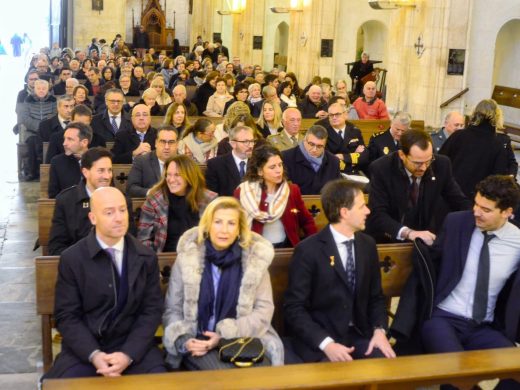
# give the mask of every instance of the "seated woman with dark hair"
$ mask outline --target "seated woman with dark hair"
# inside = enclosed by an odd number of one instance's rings
[[[265,358],[259,365],[283,365],[284,351],[282,343],[271,323],[274,310],[273,297],[268,268],[274,257],[273,246],[259,235],[250,231],[245,213],[236,199],[229,197],[220,197],[209,204],[201,218],[199,226],[188,230],[179,240],[177,256],[170,279],[163,318],[164,334],[163,343],[168,353],[167,362],[176,369],[181,365],[191,370],[225,369],[235,367],[230,363],[224,363],[220,359],[217,347],[221,338],[255,337],[259,338],[265,350]]]
[[[243,181],[235,191],[235,195],[240,201],[247,214],[252,231],[257,232],[272,243],[275,248],[294,247],[300,240],[300,232],[302,228],[306,237],[318,232],[313,218],[305,206],[298,185],[289,183],[285,175],[281,152],[273,146],[267,144],[254,149],[252,156],[248,161],[246,174]]]
[[[206,189],[205,180],[200,168],[189,157],[180,155],[170,158],[165,162],[161,180],[151,189],[141,209],[137,238],[145,245],[152,248],[157,252],[175,252],[179,238],[185,231],[198,224],[200,216],[210,201],[218,195]]]
[[[252,109],[248,100],[249,92],[246,84],[242,83],[238,83],[234,86],[233,95],[233,99],[226,102],[224,110],[224,115],[226,115],[229,108],[232,104],[238,101],[243,102],[248,105],[249,109]]]
[[[178,153],[186,155],[190,157],[199,164],[204,163],[209,159],[215,157],[217,154],[218,141],[215,135],[215,126],[211,120],[204,118],[199,118],[194,125],[186,129],[178,147]]]
[[[191,125],[188,118],[187,110],[186,105],[174,102],[169,106],[164,118],[164,124],[174,126],[179,134],[179,138],[183,138],[183,132]]]

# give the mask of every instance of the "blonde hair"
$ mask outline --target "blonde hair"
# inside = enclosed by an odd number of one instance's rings
[[[502,111],[494,99],[484,99],[478,103],[469,121],[470,125],[476,126],[480,125],[483,121],[487,121],[497,130],[504,129],[503,116]]]
[[[261,112],[259,117],[257,123],[260,128],[264,128],[267,124],[267,123],[264,118],[263,111],[264,107],[269,104],[273,107],[274,111],[274,116],[273,120],[275,128],[276,129],[282,127],[282,111],[279,104],[277,102],[271,101],[267,101],[267,100],[263,102]]]
[[[236,198],[227,196],[220,196],[212,201],[206,208],[200,220],[198,227],[198,232],[197,243],[201,244],[209,234],[209,231],[215,214],[218,210],[227,209],[237,210],[239,214],[239,245],[243,248],[248,248],[251,241],[251,231],[250,231],[246,213]]]
[[[156,90],[152,88],[147,88],[142,94],[141,98],[142,98],[144,102],[144,100],[145,98],[154,96],[152,97],[155,99],[157,98],[158,94]]]

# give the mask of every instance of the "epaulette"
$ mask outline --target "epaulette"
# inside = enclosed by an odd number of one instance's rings
[[[384,131],[380,131],[373,134],[372,137],[377,137],[383,135],[385,133],[386,133],[387,130],[382,130]]]

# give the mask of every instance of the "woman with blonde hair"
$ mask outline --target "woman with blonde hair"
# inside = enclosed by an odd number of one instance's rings
[[[148,195],[141,209],[137,238],[145,245],[152,248],[157,252],[175,252],[180,237],[185,231],[198,224],[199,219],[207,205],[218,195],[206,189],[205,179],[198,165],[187,156],[177,155],[169,159],[165,162],[161,180],[149,190]]]
[[[186,130],[180,142],[179,141],[178,153],[186,155],[193,159],[197,163],[202,164],[206,163],[208,159],[215,157],[217,154],[218,141],[215,136],[215,126],[211,120],[204,118],[199,118],[194,124]]]
[[[144,104],[150,107],[150,115],[155,116],[160,116],[164,115],[164,112],[160,105],[157,102],[158,92],[153,88],[149,88],[144,91],[138,104]]]
[[[262,106],[261,113],[257,122],[258,127],[264,138],[267,138],[269,135],[276,134],[282,130],[283,130],[282,119],[282,111],[279,104],[274,101],[264,101]]]
[[[470,199],[474,198],[476,185],[487,176],[494,174],[512,175],[516,177],[518,167],[511,145],[511,141],[508,136],[496,131],[503,129],[503,116],[502,111],[494,99],[486,99],[479,102],[469,120],[469,124],[465,129],[453,131],[438,153],[445,155],[450,158],[454,177],[464,193]],[[446,127],[454,127],[450,124],[461,120],[458,112],[448,114],[445,120]]]
[[[217,348],[222,338],[254,337],[259,339],[265,350],[265,357],[259,365],[283,365],[284,357],[283,344],[271,324],[274,309],[273,296],[268,269],[274,257],[273,246],[261,236],[250,231],[245,213],[236,199],[229,197],[220,197],[209,204],[201,218],[199,225],[187,231],[179,240],[176,262],[173,267],[166,298],[163,318],[164,334],[163,343],[168,353],[167,362],[176,369],[182,364],[190,370],[201,370],[234,368],[234,364],[221,362]]]
[[[179,134],[179,138],[182,138],[184,130],[190,126],[186,107],[182,104],[174,102],[169,106],[164,119],[164,124],[174,126]]]
[[[158,94],[156,101],[163,110],[166,110],[167,108],[172,102],[171,96],[166,92],[165,86],[165,82],[163,77],[155,77],[150,84],[150,88],[152,88],[156,90]]]

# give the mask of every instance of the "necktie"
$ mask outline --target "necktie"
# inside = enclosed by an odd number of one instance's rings
[[[137,132],[138,135],[140,139],[140,142],[144,142],[144,138],[146,133]]]
[[[110,117],[112,118],[111,121],[111,125],[114,133],[115,135],[118,131],[119,130],[116,120],[117,117],[115,116]]]
[[[355,264],[353,254],[353,244],[354,240],[348,240],[343,243],[346,245],[347,249],[347,256],[345,268],[346,268],[347,278],[350,290],[353,292],[355,289]]]
[[[244,177],[245,173],[245,165],[246,165],[245,161],[241,161],[239,164],[240,166],[239,173],[241,180]]]
[[[488,296],[489,284],[490,262],[489,248],[488,244],[491,239],[496,236],[492,234],[488,235],[486,231],[483,231],[484,239],[479,257],[479,261],[474,295],[473,312],[473,319],[480,323],[485,319],[487,311]]]
[[[63,120],[64,128],[66,128],[70,122],[69,120],[65,120],[64,122]]]
[[[338,133],[341,139],[343,139],[343,132],[341,129]]]
[[[410,200],[413,206],[416,206],[417,204],[419,192],[419,186],[417,182],[417,178],[414,176],[412,176],[412,182],[410,186],[410,190],[409,194]]]
[[[111,247],[109,247],[104,250],[110,255],[110,256],[113,263],[120,277],[121,273],[121,270],[116,260],[116,249]]]
[[[295,136],[291,136],[292,143],[293,145],[297,145],[297,140]]]

